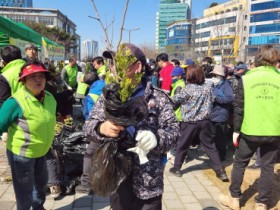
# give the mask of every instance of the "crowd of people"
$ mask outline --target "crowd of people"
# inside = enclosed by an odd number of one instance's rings
[[[230,181],[222,163],[227,157],[229,145],[235,145],[235,155],[231,177],[230,194],[220,196],[220,203],[231,209],[240,209],[241,186],[245,170],[252,156],[257,152],[258,166],[261,170],[259,194],[256,198],[256,210],[269,209],[271,196],[273,169],[280,142],[279,106],[280,98],[280,52],[271,45],[260,47],[254,61],[247,65],[241,61],[235,64],[214,64],[210,57],[203,58],[200,64],[189,58],[182,62],[175,58],[169,61],[168,54],[162,53],[148,60],[142,50],[133,44],[125,43],[125,47],[136,60],[127,67],[127,76],[134,82],[135,90],[128,100],[142,100],[148,110],[138,110],[138,116],[143,115],[137,123],[125,124],[115,122],[108,118],[107,111],[108,98],[104,91],[106,85],[106,76],[110,73],[115,53],[107,51],[91,60],[90,69],[84,61],[79,62],[75,56],[69,56],[69,62],[58,71],[49,61],[40,62],[38,58],[38,48],[31,44],[25,47],[26,58],[22,58],[20,49],[12,45],[1,48],[0,55],[4,64],[0,77],[0,129],[1,139],[6,142],[8,160],[12,170],[12,175],[18,210],[43,209],[47,185],[53,198],[58,198],[63,192],[61,174],[57,173],[57,159],[53,154],[52,144],[55,134],[55,124],[73,116],[73,103],[80,103],[84,123],[83,132],[90,143],[84,152],[83,167],[79,185],[75,188],[76,193],[89,194],[92,190],[90,180],[93,154],[106,142],[116,140],[120,143],[132,138],[132,144],[123,148],[123,144],[119,143],[120,151],[131,163],[131,169],[124,180],[118,186],[117,190],[111,193],[110,199],[112,209],[151,209],[160,210],[162,205],[163,183],[163,172],[170,153],[173,166],[169,171],[172,175],[179,177],[184,176],[181,167],[186,160],[190,146],[197,145],[208,155],[211,165],[218,179],[224,182]]]

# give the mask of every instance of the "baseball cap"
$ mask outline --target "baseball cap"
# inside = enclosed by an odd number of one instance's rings
[[[194,65],[194,61],[191,59],[186,59],[183,65],[181,65],[182,68],[186,68],[188,66],[193,66]]]
[[[241,64],[235,67],[236,70],[243,69],[246,71],[248,69],[246,64]]]
[[[174,67],[174,68],[170,76],[172,77],[175,76],[183,75],[184,74],[184,70],[180,67]]]
[[[21,73],[18,81],[20,81],[25,77],[32,74],[41,72],[45,73],[49,73],[47,74],[51,73],[42,66],[43,65],[35,64],[30,64],[32,65],[28,65],[21,70]]]
[[[130,43],[123,43],[123,46],[124,44],[126,48],[130,49],[132,55],[134,55],[137,59],[137,60],[141,61],[142,65],[146,65],[147,64],[147,60],[145,55],[141,49],[135,45]],[[115,56],[115,52],[107,50],[108,51],[104,51],[102,55],[103,55],[103,57],[110,59],[112,59],[112,56]]]

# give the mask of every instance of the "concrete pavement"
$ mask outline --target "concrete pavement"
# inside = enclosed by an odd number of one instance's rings
[[[203,172],[202,169],[209,168],[209,166],[205,161],[195,158],[199,155],[194,149],[191,154],[195,159],[182,167],[184,173],[183,177],[179,178],[172,175],[168,172],[169,168],[173,166],[168,161],[165,171],[165,191],[163,195],[163,210],[215,210],[222,209],[219,205],[216,199],[221,192],[207,177]],[[56,200],[52,199],[48,194],[44,207],[48,210],[102,210],[110,210],[109,199],[93,195],[74,194],[76,195],[71,195],[63,196]],[[16,210],[15,203],[16,203],[13,190],[12,184],[10,180],[10,170],[5,157],[5,146],[3,142],[0,142],[0,210]]]

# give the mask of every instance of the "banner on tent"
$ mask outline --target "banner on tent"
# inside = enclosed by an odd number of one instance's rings
[[[45,58],[49,58],[51,60],[64,60],[65,56],[65,48],[63,46],[59,45],[55,45],[49,44],[42,38],[42,44],[44,51],[44,56]]]

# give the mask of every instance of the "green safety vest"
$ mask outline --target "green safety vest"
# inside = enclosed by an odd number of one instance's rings
[[[280,74],[275,67],[267,66],[262,66],[257,68],[249,70],[242,78],[243,83],[244,87],[244,115],[241,130],[241,132],[247,135],[258,136],[280,136]]]
[[[8,63],[2,70],[2,75],[7,81],[8,82],[11,89],[11,95],[15,94],[23,85],[22,83],[18,81],[19,77],[19,74],[23,65],[25,64],[25,61],[21,59],[17,59]]]
[[[92,98],[95,103],[98,99],[100,95],[94,94],[89,93],[88,95]]]
[[[78,69],[77,65],[76,65],[72,67],[69,64],[65,66],[66,71],[68,79],[68,85],[72,87],[72,88],[75,87],[76,87],[77,83],[77,77]]]
[[[107,68],[104,64],[103,66],[99,67],[97,71],[98,76],[104,76],[106,73]]]
[[[175,95],[175,91],[177,87],[183,87],[181,88],[185,87],[185,83],[183,79],[180,79],[173,84],[172,85],[171,97]],[[176,109],[175,114],[178,121],[181,122],[182,120],[181,107],[180,107]]]
[[[36,158],[44,156],[48,151],[52,144],[54,136],[56,120],[56,102],[53,96],[49,93],[45,91],[44,102],[39,102],[24,86],[19,90],[12,96],[17,102],[21,108],[23,113],[23,116],[11,124],[8,130],[8,139],[6,145],[8,150],[17,155],[22,156],[29,158]]]
[[[85,95],[86,91],[88,87],[88,85],[86,83],[78,81],[78,86],[76,92],[77,93],[83,95]],[[84,78],[84,74],[82,74],[79,80]]]

